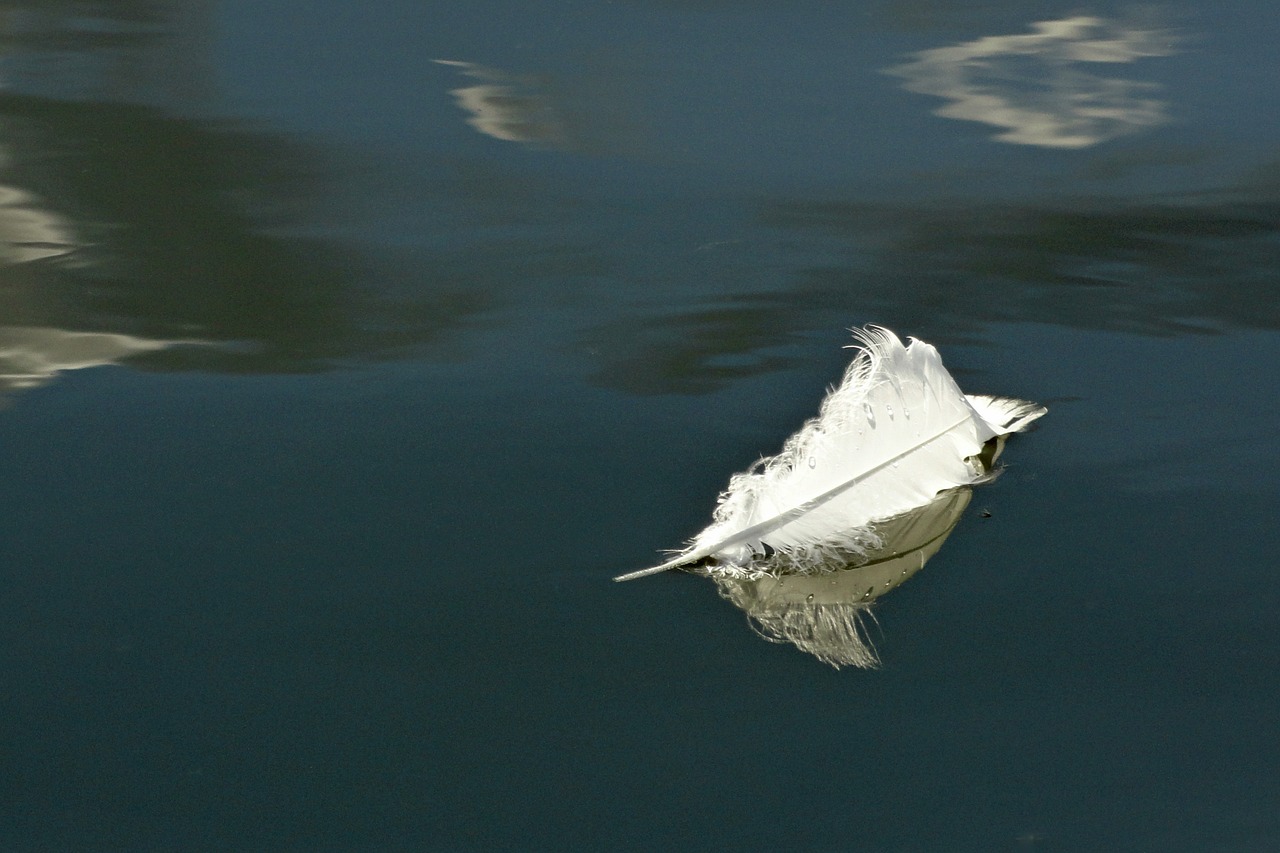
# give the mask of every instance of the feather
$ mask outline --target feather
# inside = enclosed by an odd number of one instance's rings
[[[912,338],[908,347],[888,329],[871,327],[853,332],[861,347],[839,386],[829,393],[816,416],[785,442],[781,452],[732,477],[715,510],[713,523],[694,538],[687,548],[660,565],[614,578],[618,582],[700,563],[707,574],[735,577],[756,577],[770,570],[759,565],[760,558],[782,555],[789,572],[819,573],[834,560],[863,555],[880,542],[873,523],[929,504],[942,491],[987,480],[1007,434],[1023,431],[1048,410],[1037,404],[1005,397],[964,395],[945,368],[935,347]]]

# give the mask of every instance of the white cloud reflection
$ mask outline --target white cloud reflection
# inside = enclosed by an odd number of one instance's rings
[[[1168,30],[1137,27],[1096,17],[1080,16],[1034,23],[1029,34],[989,37],[914,54],[914,61],[886,69],[885,73],[903,78],[906,90],[941,97],[951,102],[934,111],[939,116],[988,124],[1005,129],[993,138],[1008,143],[1067,149],[1082,148],[1166,122],[1166,102],[1158,97],[1159,85],[1090,73],[1104,66],[1175,54],[1175,39]]]
[[[26,389],[42,384],[60,372],[114,363],[132,355],[163,349],[175,342],[144,339],[121,334],[82,332],[46,327],[0,326],[0,390]]]
[[[483,81],[479,84],[450,90],[460,108],[471,115],[466,122],[482,134],[504,141],[550,145],[562,143],[563,133],[559,119],[545,97],[536,91],[528,80],[494,69],[463,61],[436,59],[435,63],[457,68],[462,75]]]
[[[66,254],[78,248],[70,225],[57,215],[41,208],[30,194],[16,187],[0,184],[0,265],[22,263]]]

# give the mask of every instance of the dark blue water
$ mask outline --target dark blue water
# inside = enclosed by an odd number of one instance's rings
[[[1280,404],[1280,13],[1266,3],[1152,5],[705,2],[350,4],[346,3],[15,3],[0,18],[0,573],[0,846],[7,850],[318,850],[653,849],[1264,851],[1280,849],[1280,591],[1274,568]],[[790,646],[764,643],[706,579],[678,574],[612,584],[704,527],[724,482],[800,427],[847,364],[848,328],[868,322],[934,342],[965,391],[1017,395],[1049,405],[1040,430],[1009,443],[1004,476],[976,492],[963,520],[925,570],[875,604],[878,670],[833,669]]]

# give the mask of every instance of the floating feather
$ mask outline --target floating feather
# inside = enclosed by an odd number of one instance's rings
[[[839,387],[826,396],[819,413],[785,443],[781,452],[732,477],[715,510],[713,522],[676,556],[657,566],[615,578],[628,580],[673,569],[695,567],[712,576],[750,578],[779,573],[812,574],[862,557],[881,544],[875,523],[930,504],[940,492],[986,480],[1008,434],[1023,431],[1047,409],[1031,402],[1003,397],[964,395],[944,366],[935,347],[913,338],[908,347],[889,329],[870,327],[853,332],[862,346]]]

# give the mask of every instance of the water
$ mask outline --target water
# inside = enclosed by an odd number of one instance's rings
[[[0,17],[0,471],[7,502],[0,528],[0,845],[7,849],[407,849],[1274,850],[1280,843],[1279,585],[1274,576],[1280,304],[1280,90],[1273,71],[1280,16],[1269,4],[1080,7],[1063,3],[587,3],[357,6],[280,3],[18,3]],[[1022,396],[1050,406],[1040,430],[1009,443],[1005,476],[976,492],[957,528],[924,570],[874,604],[880,670],[835,670],[789,646],[764,643],[708,581],[683,574],[610,584],[702,528],[724,483],[809,418],[849,359],[847,327],[873,322],[935,343],[965,390]]]

